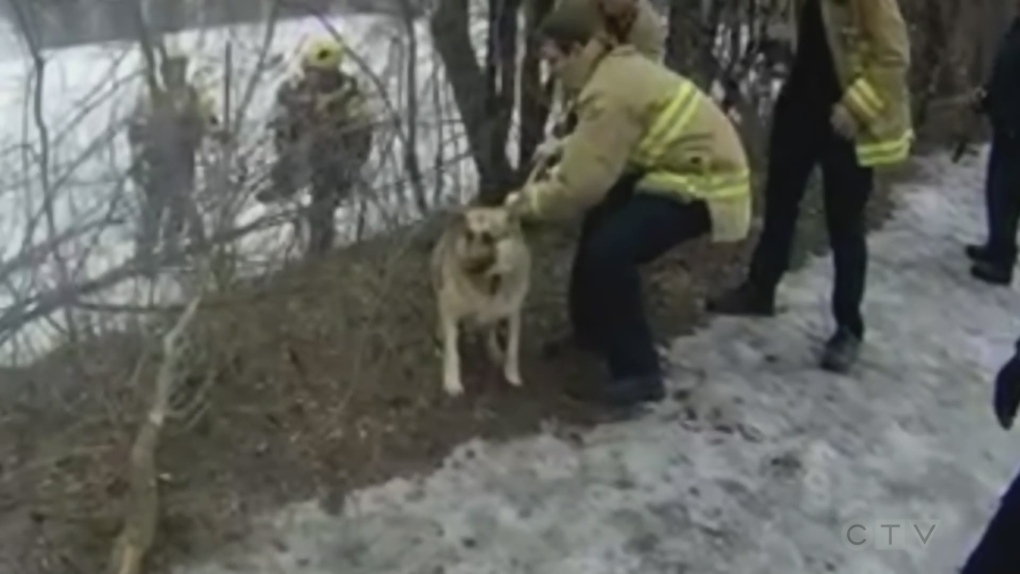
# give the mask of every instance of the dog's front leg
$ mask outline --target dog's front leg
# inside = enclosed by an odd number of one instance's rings
[[[487,327],[487,350],[490,359],[495,365],[504,360],[505,356],[504,352],[500,345],[499,328],[501,321],[495,321]]]
[[[458,343],[458,320],[447,313],[441,313],[444,356],[443,386],[446,393],[451,396],[457,396],[462,394],[464,390],[461,382],[459,348]]]
[[[518,386],[522,385],[522,378],[520,373],[519,360],[519,351],[521,335],[521,310],[517,308],[508,318],[508,325],[507,342],[504,366],[504,376],[509,383],[514,386]]]

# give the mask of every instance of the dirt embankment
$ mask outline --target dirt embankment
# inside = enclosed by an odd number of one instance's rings
[[[531,234],[536,260],[535,282],[525,315],[524,390],[512,390],[499,380],[499,370],[469,359],[465,367],[466,398],[450,401],[441,392],[433,322],[433,307],[426,266],[435,223],[338,252],[319,264],[298,266],[253,285],[211,298],[200,311],[179,403],[190,402],[185,416],[169,424],[159,454],[163,507],[153,571],[164,571],[174,560],[192,558],[241,536],[252,515],[288,502],[316,497],[336,509],[349,489],[432,467],[455,445],[475,435],[498,439],[535,431],[549,418],[580,426],[597,421],[597,414],[563,398],[560,388],[597,368],[574,357],[544,358],[542,344],[567,332],[563,301],[575,230],[543,229]],[[126,491],[125,473],[130,447],[146,397],[148,365],[135,387],[129,381],[143,347],[135,338],[109,337],[76,356],[87,358],[83,365],[61,351],[28,371],[2,373],[6,398],[0,409],[0,569],[9,572],[101,572],[117,532]],[[703,296],[738,278],[750,244],[724,247],[698,242],[670,254],[647,270],[646,292],[660,336],[684,334],[701,321]],[[796,260],[826,244],[818,194],[808,194]],[[872,222],[878,224],[890,210],[889,185],[883,185],[872,204]]]

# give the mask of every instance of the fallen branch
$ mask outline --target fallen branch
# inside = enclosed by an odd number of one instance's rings
[[[110,574],[140,574],[144,558],[154,543],[158,512],[158,476],[155,459],[161,430],[168,415],[170,398],[173,390],[176,367],[181,357],[180,344],[182,337],[195,315],[201,299],[201,293],[193,299],[163,340],[163,361],[158,372],[151,402],[146,419],[142,424],[131,451],[129,472],[130,492],[122,529],[115,543],[111,558]]]

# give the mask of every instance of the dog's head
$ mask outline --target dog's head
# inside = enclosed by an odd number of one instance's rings
[[[510,244],[520,240],[521,231],[519,219],[502,207],[469,207],[460,212],[460,232],[457,239],[457,256],[464,271],[474,274],[482,273],[488,270],[500,259],[501,255]]]

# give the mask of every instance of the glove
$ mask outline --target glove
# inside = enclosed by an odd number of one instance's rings
[[[1015,353],[1005,365],[999,371],[995,381],[994,398],[993,405],[996,416],[1002,428],[1007,430],[1011,428],[1020,405],[1020,357]]]
[[[504,207],[509,211],[511,215],[518,218],[522,218],[527,214],[528,208],[528,199],[525,194],[525,190],[521,190],[510,193],[504,200]]]
[[[563,144],[563,140],[555,137],[549,137],[537,147],[533,156],[533,162],[536,164],[554,157],[558,155],[562,150]]]
[[[856,119],[846,107],[838,103],[833,109],[830,121],[835,132],[842,137],[851,140],[857,136],[858,132],[858,124]]]

